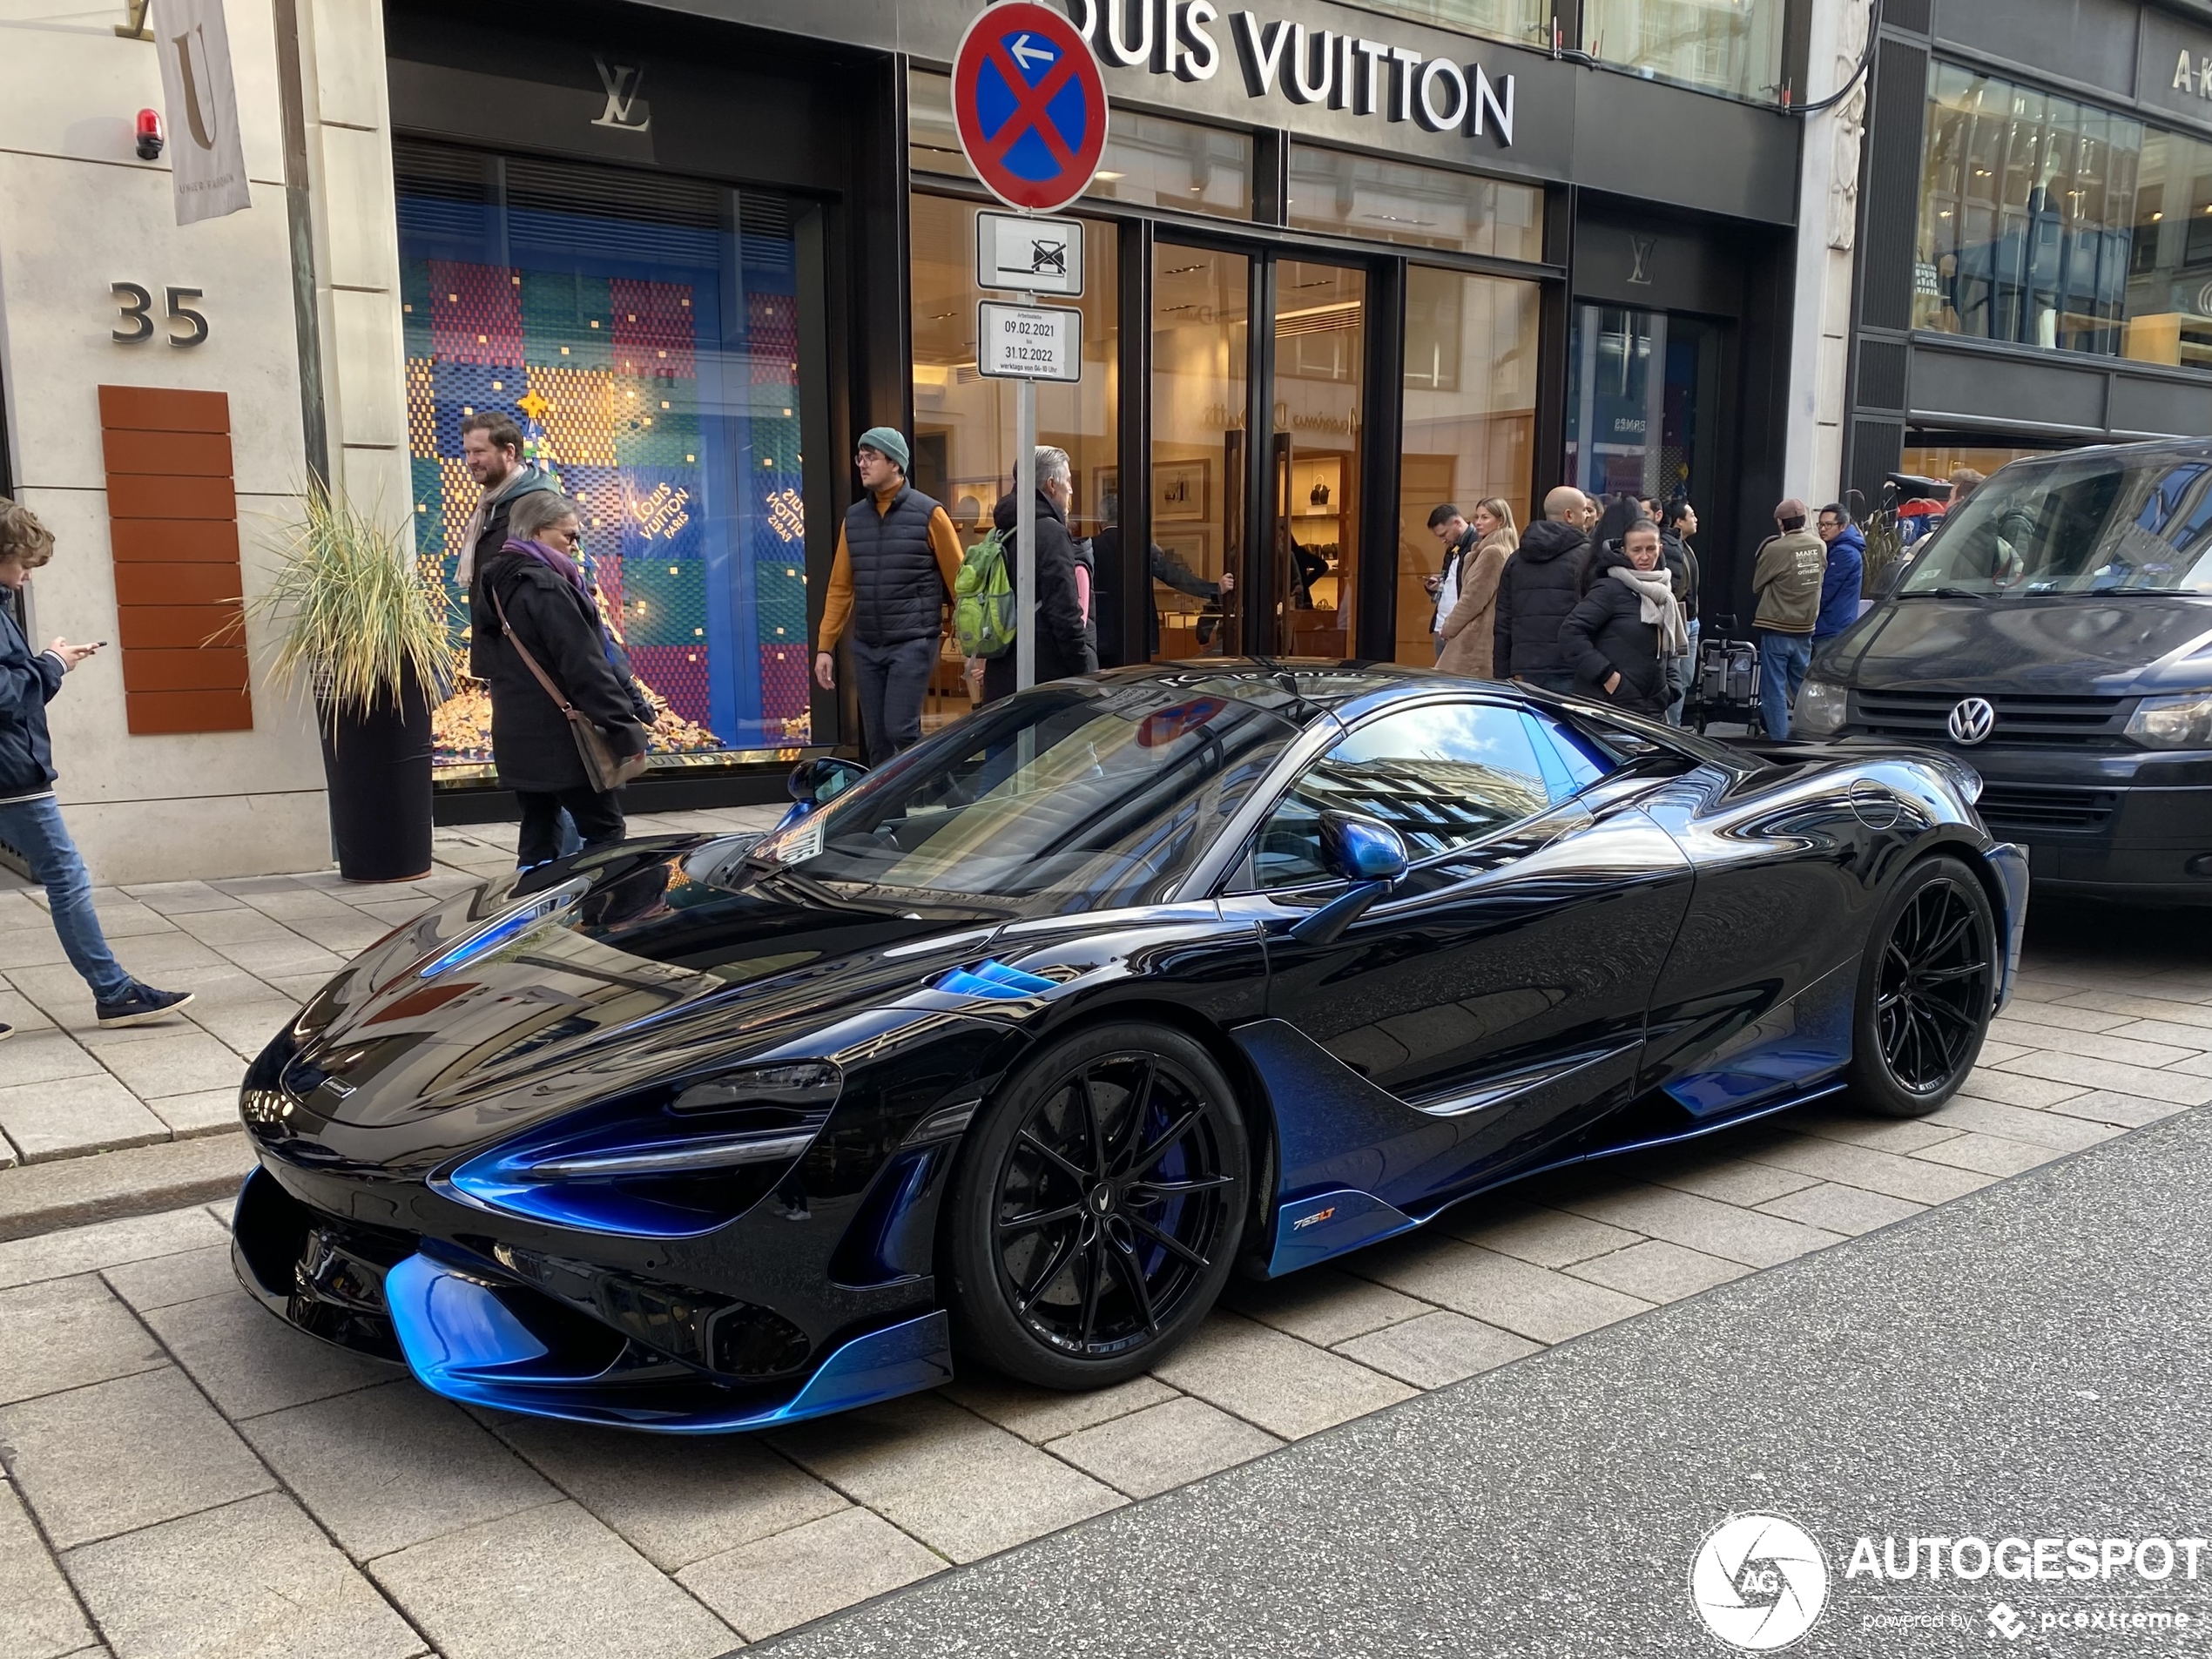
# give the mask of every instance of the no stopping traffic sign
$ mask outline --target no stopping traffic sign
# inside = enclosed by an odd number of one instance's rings
[[[1089,186],[1103,150],[1109,118],[1103,83],[1092,50],[1063,14],[1028,0],[988,6],[968,26],[955,56],[952,90],[954,115],[963,151],[985,185],[1010,206],[1033,212],[1052,212],[1073,201]]]

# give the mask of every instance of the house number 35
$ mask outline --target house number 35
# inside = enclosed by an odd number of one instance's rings
[[[111,331],[111,339],[119,343],[141,343],[152,340],[156,331],[153,295],[146,287],[132,282],[118,281],[111,284],[119,314],[120,325]],[[171,286],[165,290],[168,344],[179,347],[195,347],[209,338],[209,323],[206,315],[185,302],[202,300],[203,290]]]

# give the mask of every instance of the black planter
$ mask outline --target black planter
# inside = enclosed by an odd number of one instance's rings
[[[326,709],[317,708],[339,872],[348,880],[396,881],[421,877],[432,868],[432,726],[430,701],[422,688],[410,673],[395,702],[381,700],[368,711],[348,711],[338,715],[334,731]]]

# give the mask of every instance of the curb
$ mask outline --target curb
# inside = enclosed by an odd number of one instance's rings
[[[0,1241],[24,1238],[61,1228],[157,1212],[231,1197],[255,1160],[243,1130],[0,1170]]]

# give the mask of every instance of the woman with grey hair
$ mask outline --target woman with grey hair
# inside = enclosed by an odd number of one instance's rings
[[[502,784],[516,791],[522,807],[517,865],[525,870],[554,859],[560,851],[560,818],[565,810],[587,850],[621,842],[625,825],[615,794],[590,787],[563,706],[523,660],[525,650],[570,705],[609,732],[618,750],[641,753],[647,743],[638,709],[577,558],[582,537],[577,503],[556,490],[523,495],[513,503],[504,546],[478,563],[472,578],[470,672],[489,686],[495,765]]]
[[[1098,659],[1088,635],[1068,514],[1073,499],[1069,459],[1064,449],[1043,445],[1036,448],[1035,679],[1040,683],[1096,671]],[[984,663],[984,701],[995,702],[1016,690],[1016,646]],[[1009,564],[1019,559],[1014,539],[1017,519],[1017,497],[1010,491],[997,503],[993,520],[1006,539]]]

